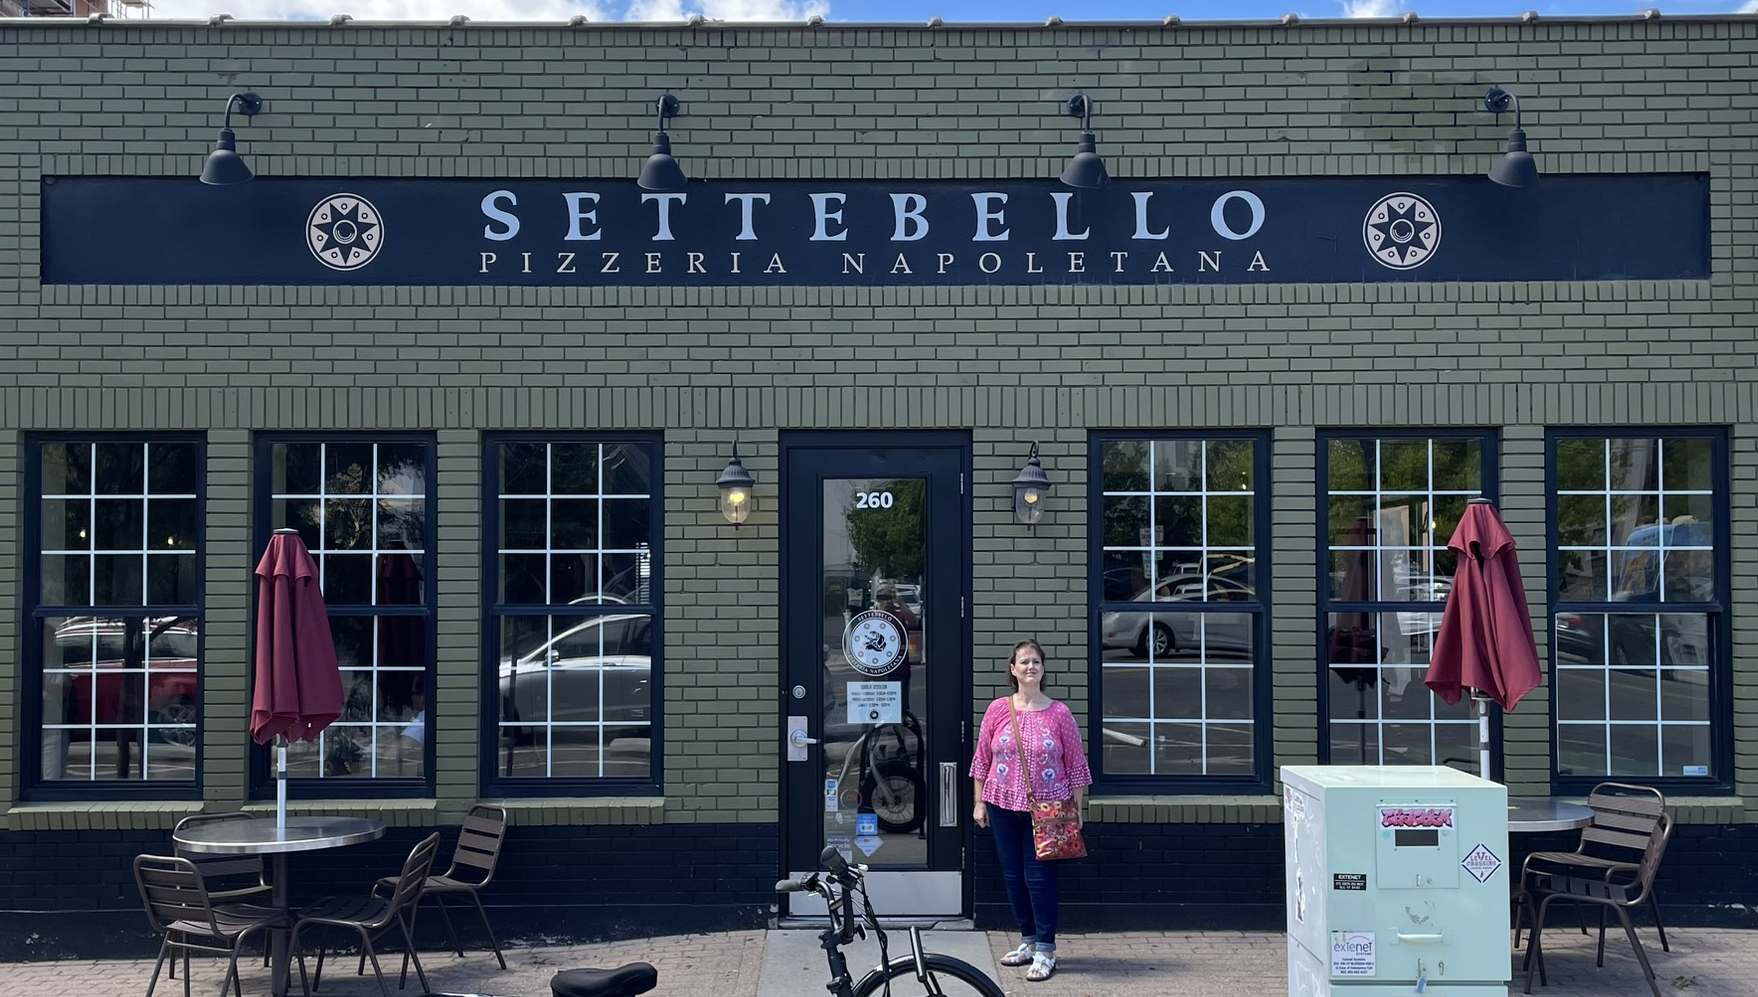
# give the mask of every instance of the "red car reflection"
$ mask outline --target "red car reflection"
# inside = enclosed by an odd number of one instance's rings
[[[199,710],[199,635],[193,618],[128,619],[75,617],[57,626],[45,676],[45,715],[51,722],[78,725],[152,726],[155,738],[168,743],[193,746]],[[99,740],[114,739],[114,731],[98,731]]]

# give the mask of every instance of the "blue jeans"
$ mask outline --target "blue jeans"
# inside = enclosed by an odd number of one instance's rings
[[[1058,905],[1057,875],[1054,863],[1039,862],[1035,855],[1030,814],[989,804],[987,811],[1009,899],[1024,942],[1033,943],[1039,951],[1054,952]]]

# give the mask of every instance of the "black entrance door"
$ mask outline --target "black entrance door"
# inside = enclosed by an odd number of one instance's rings
[[[784,584],[783,755],[784,875],[816,870],[821,849],[830,844],[873,869],[867,880],[877,909],[886,916],[959,916],[967,913],[964,871],[969,790],[966,775],[970,693],[967,613],[970,553],[967,439],[959,434],[785,434],[781,441]],[[822,914],[822,901],[792,893],[788,915]]]

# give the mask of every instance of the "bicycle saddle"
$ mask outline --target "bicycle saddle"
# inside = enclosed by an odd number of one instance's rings
[[[551,981],[553,997],[634,997],[654,989],[657,984],[658,973],[655,967],[645,962],[637,962],[608,970],[589,968],[574,969],[558,973]]]

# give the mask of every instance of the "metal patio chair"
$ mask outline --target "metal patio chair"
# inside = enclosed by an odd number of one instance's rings
[[[1662,997],[1652,966],[1630,920],[1629,910],[1651,902],[1653,885],[1673,829],[1672,819],[1662,812],[1648,839],[1632,881],[1618,884],[1603,876],[1570,874],[1564,872],[1534,873],[1531,888],[1522,890],[1518,900],[1522,907],[1535,907],[1533,926],[1525,956],[1526,979],[1524,993],[1531,994],[1534,971],[1546,986],[1541,934],[1550,905],[1557,901],[1596,906],[1615,913],[1624,929],[1654,997]],[[1599,943],[1599,964],[1603,967],[1604,935],[1602,930]]]
[[[140,855],[133,861],[134,874],[151,927],[164,937],[146,995],[152,997],[165,960],[181,953],[183,960],[185,997],[190,993],[189,952],[194,951],[229,956],[228,969],[220,991],[223,996],[230,986],[242,997],[237,961],[243,942],[255,933],[289,926],[289,918],[283,910],[239,904],[217,905],[208,891],[202,874],[192,862],[184,857]]]
[[[508,822],[505,807],[478,803],[466,815],[449,867],[444,873],[429,876],[417,905],[412,911],[410,921],[412,930],[421,904],[431,898],[438,908],[455,951],[461,959],[464,953],[444,902],[445,896],[467,895],[477,908],[494,953],[502,970],[509,968],[479,895],[493,880],[504,842]],[[395,887],[396,878],[388,877],[378,881],[373,892],[381,895]]]
[[[383,997],[390,997],[373,942],[395,928],[401,932],[407,958],[399,982],[400,990],[406,983],[408,961],[413,961],[423,992],[432,991],[413,945],[408,914],[415,908],[430,872],[440,841],[440,834],[432,833],[412,849],[387,896],[379,896],[376,891],[364,896],[326,898],[303,910],[293,928],[293,951],[298,953],[302,988],[307,996],[321,985],[325,949],[320,946],[315,974],[307,981],[300,938],[308,929],[326,927],[352,930],[358,935],[364,955],[370,959]]]
[[[1587,804],[1593,812],[1593,822],[1583,830],[1576,851],[1543,851],[1530,854],[1522,865],[1520,888],[1529,890],[1531,877],[1549,872],[1575,876],[1598,876],[1607,882],[1628,883],[1635,875],[1665,808],[1665,796],[1653,787],[1606,781],[1594,787]],[[1654,890],[1648,892],[1648,902],[1664,952],[1671,952]],[[1600,924],[1599,965],[1603,966],[1605,912],[1602,906]],[[1515,946],[1519,945],[1521,922],[1516,920]],[[1587,932],[1584,918],[1580,930]]]
[[[267,877],[265,861],[261,855],[232,855],[190,851],[179,848],[177,854],[193,863],[207,882],[210,899],[219,904],[260,901],[266,907],[274,891]],[[209,814],[196,814],[184,818],[177,823],[175,831],[180,832],[194,825],[253,820],[253,815],[238,811]]]

